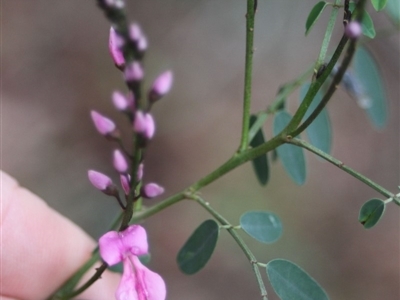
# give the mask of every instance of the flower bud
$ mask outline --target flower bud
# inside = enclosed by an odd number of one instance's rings
[[[137,172],[137,179],[138,181],[142,180],[144,171],[144,164],[142,163],[140,164],[139,164]]]
[[[142,31],[140,27],[137,23],[131,23],[129,27],[129,36],[132,41],[137,42],[140,38],[142,35]]]
[[[103,135],[111,135],[116,131],[116,127],[115,123],[111,120],[105,117],[99,113],[93,110],[91,112],[91,117],[96,128],[99,133]]]
[[[126,67],[124,71],[124,77],[125,81],[130,82],[135,82],[140,81],[142,80],[144,76],[144,72],[139,62],[138,62],[135,61],[126,66]]]
[[[120,111],[124,111],[127,110],[130,104],[128,99],[122,93],[118,91],[114,91],[112,95],[112,101],[116,109]]]
[[[120,173],[126,173],[128,169],[128,164],[124,156],[120,150],[116,149],[113,153],[113,165],[116,170]]]
[[[142,187],[141,192],[142,197],[147,198],[149,199],[154,198],[164,193],[164,188],[155,183],[149,183]]]
[[[143,52],[147,50],[148,46],[148,41],[146,37],[147,36],[141,35],[138,41],[137,42],[137,47],[140,52]]]
[[[356,21],[350,21],[352,22],[348,23],[345,29],[345,34],[348,38],[352,39],[356,39],[360,37],[362,33],[362,28],[360,23]]]
[[[153,84],[151,89],[149,93],[149,101],[152,103],[158,100],[169,92],[172,86],[173,80],[173,75],[171,71],[166,71],[157,77]]]
[[[110,28],[109,41],[109,51],[114,63],[118,69],[122,70],[124,68],[125,64],[125,59],[123,55],[123,53],[121,49],[123,45],[123,40],[117,33],[113,27]]]
[[[148,113],[144,113],[141,111],[137,111],[135,115],[134,123],[133,124],[133,128],[135,132],[140,134],[149,141],[154,135],[155,131],[155,123],[153,117]]]
[[[120,181],[122,188],[124,191],[125,195],[128,195],[130,191],[130,182],[129,177],[130,177],[129,175],[125,175],[121,174],[120,177]]]
[[[108,195],[114,195],[118,193],[118,192],[115,186],[110,178],[104,174],[93,170],[89,170],[88,173],[88,177],[93,186],[104,193]]]
[[[106,0],[104,1],[106,5],[110,8],[120,9],[124,8],[125,4],[123,0]]]

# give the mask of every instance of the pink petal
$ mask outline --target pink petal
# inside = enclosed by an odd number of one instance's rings
[[[161,276],[145,267],[135,255],[124,259],[124,271],[119,285],[116,292],[116,300],[165,300],[166,296],[166,286]]]
[[[125,195],[128,195],[130,191],[129,175],[122,175],[121,173],[120,178],[120,180],[122,188],[124,191]]]
[[[139,256],[148,253],[148,248],[147,235],[145,230],[142,226],[138,225],[132,225],[123,231],[119,233],[121,240],[125,250],[126,250],[127,254],[131,254]]]
[[[124,77],[126,81],[138,81],[142,80],[144,76],[144,72],[139,62],[135,61],[126,66],[126,67],[124,71]]]
[[[171,71],[166,71],[157,77],[153,84],[152,89],[157,95],[162,96],[168,93],[170,90],[172,86],[173,80],[173,75]]]
[[[142,189],[142,193],[143,197],[151,199],[152,198],[154,198],[164,193],[164,188],[155,183],[148,183],[150,184],[146,184]]]
[[[112,133],[116,128],[116,127],[115,123],[111,120],[105,117],[99,113],[95,111],[92,110],[91,113],[92,120],[97,130],[100,134],[105,135]]]
[[[121,173],[125,173],[128,169],[128,163],[120,150],[116,149],[113,153],[113,165],[116,170]]]
[[[112,101],[117,110],[122,111],[126,110],[128,108],[129,104],[128,100],[122,93],[118,91],[114,91],[112,95]]]
[[[99,249],[100,255],[105,262],[110,266],[114,265],[122,261],[125,252],[126,252],[121,240],[119,233],[115,231],[110,231],[103,235],[99,240]]]

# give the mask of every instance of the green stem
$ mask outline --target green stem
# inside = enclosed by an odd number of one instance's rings
[[[341,169],[355,178],[364,183],[387,198],[394,198],[397,196],[392,193],[386,189],[371,180],[365,176],[361,174],[349,167],[339,160],[324,152],[305,141],[297,138],[289,139],[288,138],[287,143],[288,143],[304,148],[324,159]]]
[[[255,0],[247,0],[246,27],[246,43],[245,66],[244,91],[243,108],[242,133],[239,151],[240,152],[244,151],[248,146],[249,140],[249,133],[250,111],[251,102],[252,84],[252,74],[253,54],[254,50],[253,48],[254,32],[255,10]]]
[[[226,230],[227,230],[242,250],[251,264],[259,286],[262,298],[263,300],[268,300],[267,293],[259,268],[256,258],[249,248],[237,232],[235,228],[220,214],[210,206],[208,202],[204,201],[202,198],[197,195],[193,195],[190,197],[194,200],[199,204],[213,216],[218,222],[224,226],[227,226]]]
[[[324,62],[328,48],[331,38],[334,27],[338,13],[341,2],[341,0],[336,0],[334,4],[333,6],[332,4],[332,10],[330,18],[327,27],[324,38],[322,43],[321,48],[318,59],[315,66],[314,73],[315,74],[316,74],[320,67]]]

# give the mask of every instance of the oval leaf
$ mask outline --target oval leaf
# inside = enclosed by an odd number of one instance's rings
[[[243,230],[252,237],[257,240],[263,243],[269,244],[274,242],[279,239],[282,234],[282,224],[278,216],[273,213],[269,212],[259,211],[250,211],[242,215],[240,219],[240,224]]]
[[[295,264],[289,261],[281,259],[278,259],[268,262],[266,269],[269,280],[275,292],[277,293],[281,300],[329,300],[328,296],[319,284],[302,269]]]
[[[206,220],[195,230],[184,245],[179,252],[177,256],[177,262],[179,267],[182,272],[189,275],[193,274],[197,272],[204,267],[210,258],[215,248],[217,242],[219,231],[219,227],[217,223],[213,220]]]
[[[284,168],[289,175],[297,184],[301,185],[305,183],[306,175],[306,168],[304,152],[302,148],[293,145],[287,144],[283,144],[277,148],[278,157],[279,157],[282,163]],[[292,117],[285,111],[279,111],[275,116],[273,126],[273,130],[275,136],[280,133],[290,121]]]
[[[364,96],[368,98],[369,104],[366,110],[369,117],[375,127],[379,129],[383,128],[386,124],[387,120],[387,102],[382,80],[376,62],[366,49],[361,47],[356,50],[353,64],[354,70],[354,74],[362,86],[365,94]]]
[[[394,21],[396,23],[399,25],[400,23],[400,1],[398,0],[388,0],[387,3],[385,10]]]
[[[385,208],[385,204],[382,200],[378,199],[372,199],[364,203],[364,204],[361,208],[359,214],[359,222],[363,225],[365,229],[369,229],[376,225],[382,216],[384,212]]]
[[[381,10],[386,6],[387,2],[387,0],[371,0],[373,6],[376,11],[380,11]]]
[[[258,180],[261,185],[266,185],[268,181],[269,177],[269,168],[268,159],[266,154],[264,154],[260,156],[251,161]],[[255,148],[256,147],[265,143],[265,138],[261,128],[256,134],[250,143],[251,147]],[[256,116],[252,115],[251,114],[250,121],[250,127],[254,124],[257,118]]]
[[[305,35],[307,35],[320,16],[327,4],[325,1],[320,1],[313,7],[308,16],[306,23],[306,30]]]
[[[318,148],[326,153],[330,153],[331,149],[332,139],[331,125],[328,113],[326,109],[324,108],[315,120],[307,127],[306,132],[311,144]],[[306,119],[315,109],[318,105],[322,99],[323,95],[319,92],[318,92],[307,111],[304,118]],[[300,102],[302,102],[309,88],[310,84],[304,84],[300,90]]]

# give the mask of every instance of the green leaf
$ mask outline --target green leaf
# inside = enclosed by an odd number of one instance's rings
[[[388,0],[387,3],[385,10],[394,21],[395,22],[399,25],[400,23],[400,0]]]
[[[277,148],[278,155],[282,163],[284,168],[289,175],[297,184],[301,185],[305,183],[306,175],[306,168],[304,152],[302,148],[293,145],[287,144],[283,144]],[[290,114],[285,111],[279,111],[275,116],[273,125],[273,129],[274,135],[279,134],[286,126],[290,122],[291,118]]]
[[[315,120],[307,127],[306,132],[311,144],[318,148],[326,153],[330,153],[331,150],[332,138],[331,124],[327,110],[324,108]],[[304,118],[306,119],[315,109],[321,101],[323,96],[319,91],[307,111]],[[300,90],[300,102],[302,102],[309,88],[310,84],[304,84]]]
[[[363,205],[360,210],[358,219],[360,223],[364,226],[365,229],[369,229],[376,225],[382,216],[385,210],[385,202],[379,199],[372,199],[363,204]]]
[[[274,242],[279,239],[282,234],[282,224],[278,216],[273,213],[269,212],[261,211],[250,211],[243,214],[240,219],[240,224],[243,230],[252,237],[257,240],[263,243],[269,244]]]
[[[363,17],[361,21],[362,31],[363,35],[364,35],[372,39],[375,37],[376,33],[372,19],[368,12],[365,9],[363,12]],[[353,12],[355,8],[355,4],[356,3],[352,2],[349,4],[349,8],[351,12]],[[352,17],[352,19],[356,19],[358,13],[354,13]]]
[[[267,184],[269,177],[269,168],[268,159],[266,154],[264,154],[252,160],[252,164],[257,177],[259,182],[263,186]],[[250,143],[251,147],[255,148],[256,147],[261,145],[265,143],[265,138],[261,128],[256,134]],[[250,127],[254,124],[257,118],[255,115],[251,115],[250,118]]]
[[[329,299],[326,293],[319,284],[302,269],[295,264],[289,261],[281,259],[276,259],[268,262],[266,269],[269,280],[275,292],[277,293],[281,300],[327,300]]]
[[[387,0],[371,0],[371,2],[375,10],[378,11],[382,10],[386,5],[387,4]]]
[[[376,63],[374,59],[364,47],[359,47],[355,54],[353,66],[355,75],[363,87],[364,93],[368,97],[370,104],[366,110],[370,119],[376,128],[381,129],[387,124],[387,102],[382,80]]]
[[[306,30],[305,35],[307,35],[320,16],[324,9],[327,5],[328,3],[324,1],[320,1],[313,7],[308,16],[306,22]]]
[[[206,220],[195,230],[184,245],[179,252],[177,256],[177,262],[180,269],[184,273],[188,275],[194,274],[204,267],[210,258],[215,248],[218,239],[219,231],[219,227],[217,223],[213,220]]]

